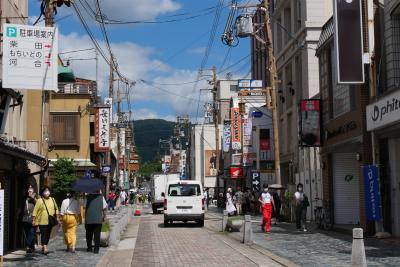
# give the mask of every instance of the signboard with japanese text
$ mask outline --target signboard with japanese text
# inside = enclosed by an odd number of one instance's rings
[[[4,254],[4,246],[3,248],[4,240],[4,190],[0,190],[0,256],[3,256]]]
[[[236,154],[232,154],[231,163],[233,165],[235,165],[240,166],[242,162],[242,154],[240,153],[234,153]]]
[[[236,150],[240,150],[241,148],[241,116],[239,112],[239,108],[234,108],[231,108],[231,119],[232,125],[231,129],[232,135],[232,149]]]
[[[300,101],[300,146],[315,147],[321,146],[321,100],[317,99],[304,99]]]
[[[111,121],[110,113],[110,109],[108,108],[96,108],[95,119],[95,152],[105,152],[109,151],[110,147],[110,119]]]
[[[379,185],[379,171],[377,165],[369,165],[363,167],[363,172],[365,189],[365,204],[367,216],[367,220],[372,221],[382,221],[382,212],[381,199]]]
[[[111,122],[114,122],[112,121],[113,115],[113,99],[111,98],[104,98],[104,103],[105,105],[109,105],[110,107],[110,114]]]
[[[223,135],[223,151],[225,152],[229,152],[231,143],[231,125],[230,121],[226,121],[224,122]]]
[[[251,146],[252,144],[252,119],[250,118],[245,118],[247,119],[243,119],[243,146]]]
[[[251,146],[245,146],[247,147],[243,147],[243,166],[249,166],[253,165],[253,162],[255,158],[255,154],[254,154]]]
[[[3,88],[14,88],[44,90],[53,90],[57,91],[58,87],[58,43],[57,28],[51,27],[42,27],[25,25],[9,24],[3,24],[4,33],[3,34],[3,47],[2,82]]]

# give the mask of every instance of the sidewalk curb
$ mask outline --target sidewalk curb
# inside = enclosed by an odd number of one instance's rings
[[[269,258],[279,264],[283,266],[290,267],[299,267],[301,266],[287,259],[281,257],[275,254],[259,245],[255,243],[254,243],[247,245],[242,243],[240,239],[233,235],[228,233],[229,232],[222,232],[215,229],[208,227],[204,227],[209,231],[222,235],[223,233],[227,233],[223,236],[225,236],[232,240],[236,241],[242,245],[246,246]],[[221,216],[218,216],[218,214],[212,213],[207,213],[210,217],[217,218],[222,220]]]

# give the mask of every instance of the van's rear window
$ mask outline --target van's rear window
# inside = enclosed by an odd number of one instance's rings
[[[195,184],[170,184],[168,190],[168,196],[201,196],[202,194],[200,188],[200,186]]]

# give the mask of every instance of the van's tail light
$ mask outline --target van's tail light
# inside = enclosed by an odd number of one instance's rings
[[[164,210],[167,210],[167,199],[164,199]]]
[[[204,204],[205,199],[203,197],[202,200],[202,210],[205,210],[205,204],[204,206],[205,202]]]

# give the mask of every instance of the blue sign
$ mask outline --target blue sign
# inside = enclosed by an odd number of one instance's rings
[[[110,173],[111,171],[111,166],[109,165],[103,165],[101,171],[103,173]]]
[[[252,116],[256,118],[259,118],[263,116],[263,113],[260,111],[252,111]]]
[[[369,165],[363,167],[364,182],[365,190],[365,203],[367,216],[367,220],[372,221],[382,221],[382,213],[381,200],[379,186],[379,171],[377,165]]]

